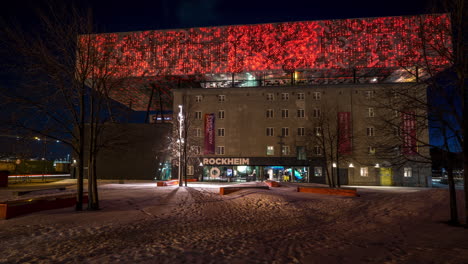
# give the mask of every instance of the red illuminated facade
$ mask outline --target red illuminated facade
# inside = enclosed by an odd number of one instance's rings
[[[448,51],[451,46],[449,34],[450,23],[448,14],[429,15],[314,21],[294,22],[181,29],[99,34],[91,36],[95,45],[103,48],[108,47],[118,52],[112,67],[114,73],[151,82],[151,78],[167,77],[180,78],[174,83],[210,80],[234,80],[234,74],[250,74],[248,80],[256,80],[268,78],[279,73],[288,74],[293,72],[335,70],[392,69],[402,67],[414,67],[420,64],[429,65],[436,67],[445,67],[448,63],[447,58],[434,51],[433,47],[445,47]],[[133,80],[134,84],[130,84],[113,94],[117,99],[128,105],[133,103],[133,107],[138,110],[143,110],[149,94],[142,85]],[[128,101],[126,94],[134,98],[133,102]]]

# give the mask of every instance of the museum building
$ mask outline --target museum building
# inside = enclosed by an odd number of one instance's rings
[[[428,73],[443,71],[447,66],[448,60],[430,48],[439,45],[451,48],[449,33],[450,23],[447,13],[425,15],[277,23],[102,34],[94,35],[100,45],[114,45],[125,64],[119,70],[131,72],[133,82],[112,93],[113,98],[135,110],[154,110],[162,112],[172,108],[173,137],[175,145],[172,157],[173,177],[177,177],[179,164],[183,164],[183,171],[188,177],[214,181],[259,181],[268,179],[281,181],[326,183],[332,181],[353,185],[385,185],[430,186],[431,166],[417,158],[429,155],[429,149],[421,142],[428,142],[427,111],[415,104],[427,101],[424,81],[432,76]],[[154,102],[155,82],[170,99],[171,105]],[[408,100],[408,93],[419,100]]]

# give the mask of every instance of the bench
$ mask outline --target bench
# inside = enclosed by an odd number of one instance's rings
[[[158,181],[157,184],[158,187],[167,186],[177,185],[179,184],[179,180],[169,180],[165,181]],[[197,182],[198,180],[194,178],[190,178],[192,179],[187,179],[187,182]],[[183,181],[184,183],[184,180]]]
[[[269,190],[269,187],[267,186],[231,186],[227,187],[220,187],[220,195],[225,195],[229,194],[233,192],[239,191],[243,189],[265,189]]]
[[[271,180],[267,180],[263,182],[268,185],[270,187],[280,187],[280,183],[276,181]]]
[[[297,187],[297,192],[314,193],[318,194],[335,195],[348,196],[359,197],[359,193],[358,195],[357,192],[356,188],[336,188],[316,187]]]
[[[158,187],[167,186],[179,185],[179,180],[169,180],[167,181],[158,181],[157,184]]]
[[[32,190],[16,191],[12,193],[18,195],[16,196],[21,196],[26,194],[38,192],[44,191],[48,191],[55,190],[62,191],[66,190],[66,187],[59,187],[55,188],[39,189]]]
[[[60,195],[28,199],[18,200],[12,201],[0,202],[0,219],[8,219],[17,216],[31,213],[45,210],[49,210],[70,207],[76,205],[76,194],[63,194],[65,195]],[[86,203],[88,202],[88,196],[84,194],[83,198],[83,202]]]

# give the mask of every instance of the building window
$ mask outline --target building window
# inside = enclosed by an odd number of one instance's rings
[[[321,92],[313,92],[313,99],[316,100],[320,100],[321,98]]]
[[[274,136],[274,128],[272,127],[267,127],[266,130],[266,136]]]
[[[322,131],[321,127],[315,127],[314,130],[314,134],[317,136],[321,136],[322,135]]]
[[[201,102],[203,97],[201,96],[203,95],[196,95],[195,98],[196,103],[197,102]]]
[[[289,93],[282,93],[281,95],[281,99],[284,100],[289,100]]]
[[[225,117],[225,111],[223,110],[219,110],[218,113],[218,118],[220,119],[224,119]]]
[[[317,177],[322,177],[323,175],[322,167],[314,167],[314,176]]]
[[[368,167],[361,167],[360,170],[360,176],[364,177],[368,177],[369,176],[368,173]]]
[[[218,101],[220,102],[224,102],[226,98],[226,96],[224,95],[218,95]]]
[[[201,129],[199,128],[195,128],[195,136],[197,137],[201,137],[202,136]]]
[[[368,148],[368,154],[373,155],[374,155],[376,151],[374,147],[370,146]]]
[[[367,131],[365,132],[367,132],[367,136],[374,136],[374,128],[372,127],[367,127]]]
[[[299,160],[307,160],[306,149],[306,147],[304,146],[297,146],[296,149],[296,158]]]
[[[282,136],[286,136],[285,137],[289,136],[289,128],[287,127],[283,127],[282,130]]]
[[[399,111],[397,110],[392,111],[394,112],[394,117],[397,118],[400,116]]]
[[[305,100],[305,94],[303,93],[298,93],[297,95],[297,99],[300,100]]]
[[[201,154],[201,147],[199,146],[193,146],[192,149],[194,153],[194,154],[198,155]]]
[[[273,118],[274,117],[274,113],[273,109],[267,109],[266,112],[266,118]]]
[[[202,117],[202,112],[200,111],[196,111],[195,114],[195,119],[201,119]]]
[[[374,92],[375,91],[365,91],[365,97],[366,99],[370,99],[373,98]]]
[[[283,109],[281,110],[282,116],[282,118],[288,118],[289,117],[289,113],[288,109]]]
[[[274,155],[274,146],[267,146],[267,155]]]
[[[297,112],[297,117],[300,118],[304,118],[305,116],[305,110],[303,109],[298,109]]]
[[[225,129],[223,128],[218,128],[217,131],[218,133],[216,134],[220,137],[224,137],[225,135]]]
[[[317,155],[322,155],[322,150],[320,146],[315,146],[314,149],[314,154]]]
[[[412,168],[410,167],[404,167],[404,177],[412,177]]]
[[[223,146],[217,146],[216,149],[216,154],[220,155],[224,155],[225,153],[225,147]]]
[[[192,165],[188,165],[190,166],[187,166],[187,173],[186,171],[187,175],[194,175],[194,167]]]
[[[266,99],[268,100],[266,101],[274,101],[274,94],[272,93],[267,93]]]
[[[374,117],[375,115],[374,108],[368,108],[368,117]]]
[[[317,108],[313,109],[313,117],[316,118],[320,117],[321,115],[321,110]]]
[[[290,147],[288,146],[282,146],[282,155],[290,155]]]
[[[297,131],[297,135],[300,136],[305,136],[305,128],[303,127],[298,127]]]

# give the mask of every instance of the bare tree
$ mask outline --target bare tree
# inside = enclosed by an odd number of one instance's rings
[[[347,156],[351,151],[351,133],[349,126],[347,129],[343,129],[343,123],[347,121],[340,122],[343,115],[346,115],[346,112],[339,112],[337,107],[326,103],[322,103],[320,108],[313,109],[312,116],[308,119],[312,120],[308,135],[308,148],[309,156],[322,156],[324,159],[324,164],[326,165],[325,172],[327,176],[328,185],[332,188],[341,186],[339,171],[340,164],[344,163],[348,160]]]
[[[468,196],[467,192],[468,162],[466,137],[468,132],[468,112],[467,108],[468,96],[466,81],[467,67],[467,27],[466,10],[463,0],[442,0],[434,2],[434,9],[438,12],[449,12],[450,22],[433,25],[420,21],[421,32],[419,45],[421,56],[411,67],[404,67],[406,74],[411,75],[416,84],[406,86],[395,89],[387,89],[386,94],[380,102],[381,113],[380,118],[382,131],[386,131],[387,135],[386,140],[379,143],[382,149],[379,154],[386,153],[392,156],[392,163],[401,164],[408,162],[431,163],[429,148],[439,149],[447,160],[446,164],[450,164],[451,157],[457,152],[463,152],[464,160],[465,217],[465,223],[468,223]],[[449,191],[451,216],[450,223],[458,224],[456,197],[452,171],[449,175]],[[443,60],[443,65],[430,59],[435,53]],[[429,129],[432,139],[426,135]],[[453,170],[453,166],[449,166],[449,170]]]
[[[97,190],[95,156],[99,148],[97,139],[103,128],[102,124],[110,120],[111,112],[109,94],[125,76],[121,71],[117,71],[120,61],[110,38],[103,47],[92,34],[93,26],[90,13],[83,12],[75,6],[49,4],[45,9],[38,11],[39,33],[28,32],[17,25],[12,25],[2,22],[2,48],[16,59],[10,61],[17,74],[16,89],[2,89],[2,98],[4,102],[15,104],[16,109],[20,109],[15,116],[11,115],[7,122],[13,126],[30,131],[47,138],[61,141],[71,147],[77,158],[77,197],[76,210],[82,210],[83,198],[83,185],[85,161],[85,152],[89,152],[88,167],[89,209],[99,208]]]

